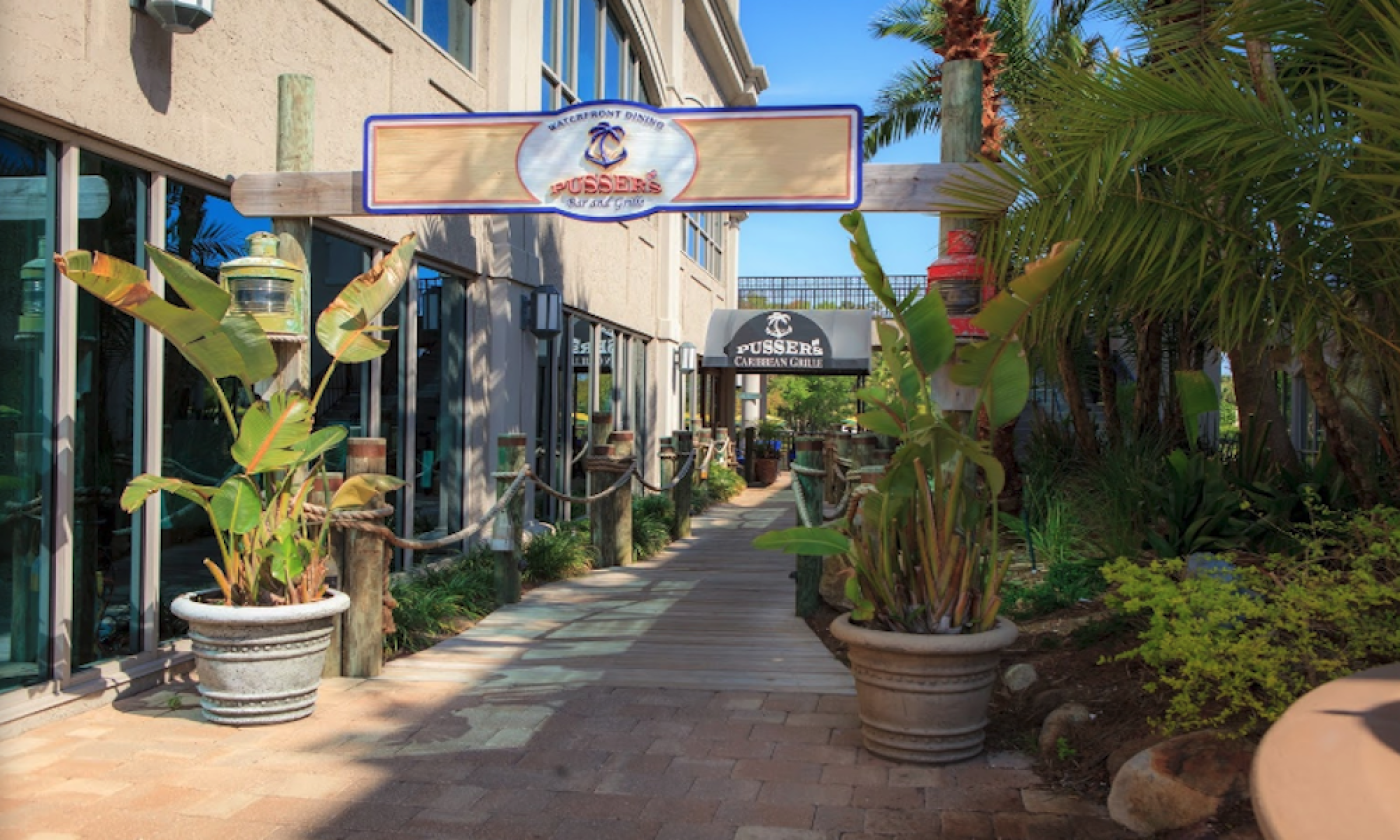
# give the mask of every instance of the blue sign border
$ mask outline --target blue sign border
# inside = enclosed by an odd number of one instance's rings
[[[859,208],[863,197],[863,154],[864,112],[859,106],[851,104],[701,108],[656,108],[645,103],[616,99],[603,99],[577,103],[554,111],[522,112],[464,112],[450,113],[371,115],[365,119],[362,134],[362,206],[367,214],[375,216],[410,215],[463,215],[552,214],[587,222],[603,223],[636,220],[660,213],[682,213],[694,211],[822,212],[841,212]],[[855,189],[853,203],[829,204],[783,204],[716,202],[688,202],[681,206],[663,206],[640,213],[607,217],[585,216],[550,207],[472,209],[442,208],[427,204],[405,209],[378,209],[370,207],[370,132],[373,124],[402,121],[448,121],[464,118],[537,118],[542,121],[581,109],[609,105],[632,108],[668,117],[687,114],[804,112],[820,109],[848,109],[854,112],[856,119],[854,158]]]

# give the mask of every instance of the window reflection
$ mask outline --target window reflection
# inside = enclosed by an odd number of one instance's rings
[[[49,551],[44,542],[51,512],[44,501],[49,482],[51,377],[42,374],[52,366],[53,291],[56,274],[50,256],[53,250],[54,183],[51,176],[53,150],[47,140],[0,124],[0,182],[28,185],[35,200],[21,213],[0,218],[0,285],[11,291],[0,296],[0,371],[0,692],[36,683],[48,677],[46,605],[50,578]]]

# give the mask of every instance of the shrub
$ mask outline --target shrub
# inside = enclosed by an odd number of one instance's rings
[[[1093,599],[1103,593],[1107,585],[1101,573],[1104,561],[1098,558],[1066,557],[1049,564],[1041,579],[1030,584],[1017,580],[1007,580],[1003,586],[1003,600],[1010,615],[1018,619],[1034,618]]]
[[[746,483],[739,473],[722,464],[715,464],[710,467],[708,485],[710,499],[714,502],[725,502],[735,497],[745,489]]]
[[[390,593],[397,603],[393,611],[394,631],[385,637],[385,649],[390,654],[419,650],[431,645],[439,638],[455,629],[454,622],[461,618],[477,619],[493,610],[496,605],[492,555],[488,547],[479,545],[446,565],[433,568],[392,584]]]
[[[674,518],[674,504],[668,496],[663,494],[657,494],[634,499],[633,506],[632,535],[634,559],[638,561],[647,559],[659,552],[670,542],[671,523]]]
[[[530,539],[524,550],[525,568],[523,574],[523,582],[536,584],[583,575],[591,569],[595,554],[587,530],[574,527],[569,523],[554,530],[536,535]]]
[[[675,508],[672,498],[667,494],[661,493],[644,496],[634,499],[633,506],[634,519],[641,517],[652,519],[665,523],[669,527],[673,521],[675,514]]]
[[[1400,658],[1400,510],[1381,508],[1303,527],[1297,535],[1304,553],[1296,558],[1274,555],[1255,564],[1188,576],[1184,559],[1157,560],[1144,567],[1122,558],[1103,569],[1104,576],[1117,587],[1108,599],[1109,605],[1127,615],[1146,614],[1147,628],[1139,635],[1140,645],[1114,658],[1138,658],[1156,672],[1156,680],[1145,685],[1148,691],[1163,688],[1172,694],[1164,720],[1153,722],[1168,732],[1226,725],[1247,734],[1277,719],[1289,705],[1312,688],[1361,668]]]

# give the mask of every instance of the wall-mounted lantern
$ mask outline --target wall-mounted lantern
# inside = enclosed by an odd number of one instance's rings
[[[212,19],[214,12],[214,0],[129,0],[130,6],[145,13],[159,22],[163,29],[169,32],[183,34],[191,33]]]
[[[559,289],[551,284],[541,284],[522,297],[523,319],[525,327],[538,339],[549,339],[561,333],[563,314],[562,295]]]
[[[20,271],[21,287],[20,311],[18,322],[18,337],[27,337],[42,334],[44,330],[44,309],[46,272],[49,261],[41,256],[22,264]],[[39,242],[40,254],[45,250],[45,240],[41,238]]]
[[[679,372],[683,374],[688,374],[696,372],[698,359],[696,346],[688,341],[680,345],[677,352],[677,364]]]
[[[302,320],[298,313],[299,285],[304,279],[303,271],[297,266],[278,257],[279,238],[271,233],[259,232],[248,235],[246,242],[247,256],[224,263],[220,268],[220,282],[232,293],[231,311],[250,313],[269,336],[303,336]]]
[[[929,266],[927,273],[927,292],[936,292],[942,296],[955,334],[961,339],[985,337],[985,332],[970,323],[985,302],[995,295],[995,287],[990,281],[986,265],[976,254],[976,232],[969,230],[952,230],[947,232],[945,253]]]

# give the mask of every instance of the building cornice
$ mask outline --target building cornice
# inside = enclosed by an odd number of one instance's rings
[[[685,0],[685,22],[694,34],[703,53],[702,57],[717,81],[726,106],[750,106],[758,104],[758,95],[769,86],[766,71],[753,63],[733,8],[729,0]]]

